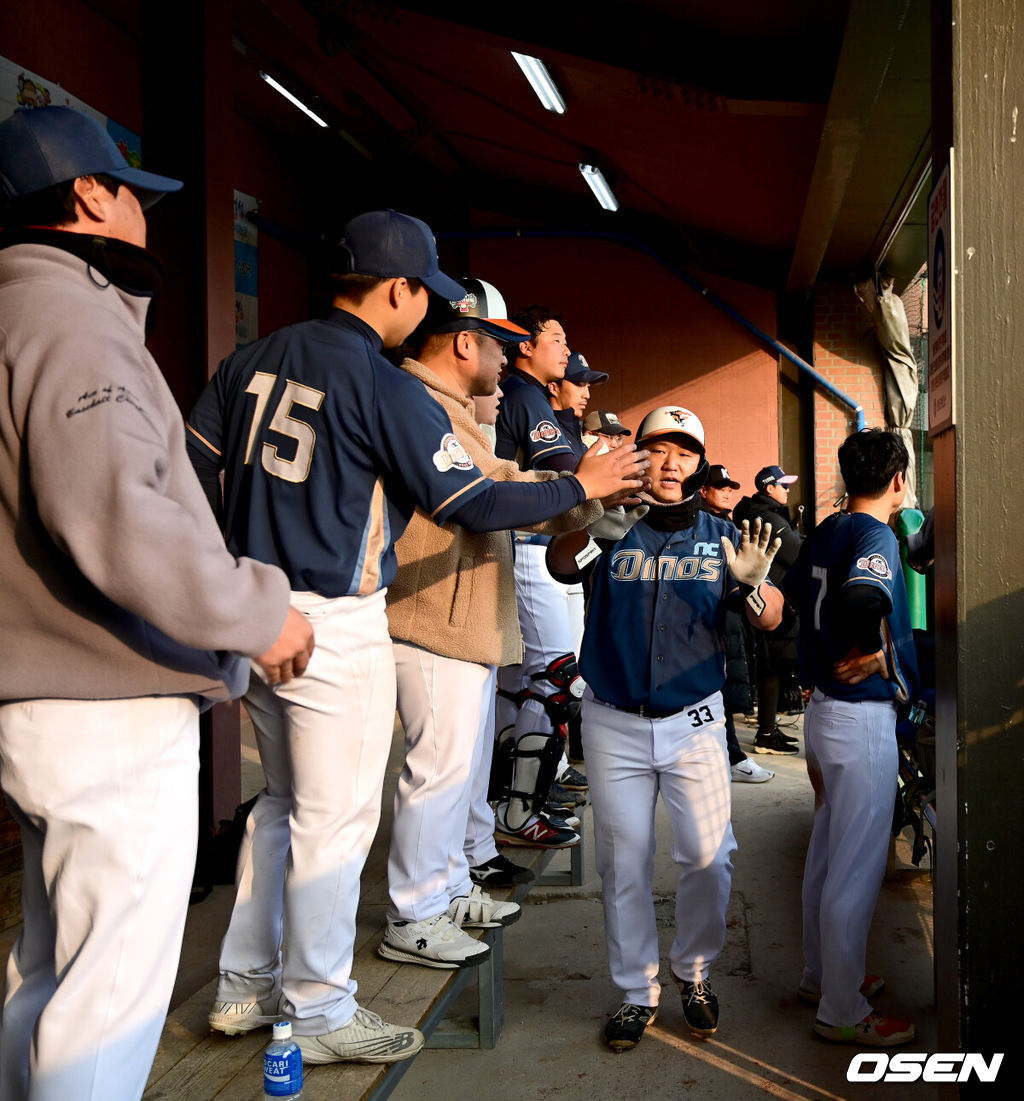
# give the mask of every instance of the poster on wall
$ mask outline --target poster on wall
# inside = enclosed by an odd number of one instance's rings
[[[928,412],[929,434],[933,438],[952,426],[955,421],[953,376],[955,341],[954,316],[954,287],[953,224],[951,200],[953,173],[953,151],[950,149],[950,160],[931,192],[928,203]]]
[[[0,55],[0,121],[7,118],[19,107],[31,108],[52,105],[73,107],[90,115],[103,125],[132,167],[141,167],[142,162],[140,137],[94,109],[62,88],[59,84],[29,70]]]
[[[236,190],[234,194],[235,311],[236,349],[258,339],[258,273],[257,228],[247,217],[249,213],[258,211],[258,199]]]

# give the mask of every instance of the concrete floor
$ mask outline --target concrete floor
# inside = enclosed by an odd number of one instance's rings
[[[775,779],[761,785],[733,784],[733,821],[738,843],[725,951],[711,972],[721,1008],[720,1030],[710,1042],[692,1041],[684,1024],[678,994],[671,983],[665,988],[660,1015],[637,1049],[616,1056],[601,1042],[603,1024],[620,1000],[606,973],[599,880],[594,870],[590,814],[584,814],[587,847],[585,883],[579,888],[537,888],[530,894],[522,920],[505,932],[505,1029],[496,1050],[425,1050],[415,1059],[392,1096],[398,1101],[443,1097],[446,1101],[621,1100],[626,1096],[668,1098],[687,1096],[734,1101],[769,1096],[786,1099],[874,1098],[885,1086],[846,1083],[846,1070],[856,1049],[819,1042],[812,1035],[813,1011],[794,997],[800,974],[800,889],[803,858],[811,826],[812,798],[801,749],[800,757],[757,756],[757,762],[776,771]],[[881,1011],[912,1017],[920,1038],[908,1050],[933,1052],[937,1049],[932,967],[931,875],[908,864],[909,844],[897,843],[894,869],[883,886],[874,924],[867,969],[887,977],[888,991],[876,1004]],[[233,889],[219,886],[207,900],[190,909],[173,1008],[215,976],[217,949],[230,912]],[[655,897],[663,933],[663,980],[668,978],[667,951],[672,938],[674,883],[667,818],[659,808]],[[243,747],[245,791],[257,791],[262,779],[252,744]],[[936,1097],[936,1087],[917,1083],[899,1089],[904,1101]],[[388,774],[391,789],[401,764],[398,737]],[[740,744],[749,743],[754,729],[739,723]],[[0,956],[14,932],[0,938]]]

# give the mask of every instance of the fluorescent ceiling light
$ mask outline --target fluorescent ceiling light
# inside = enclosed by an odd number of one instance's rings
[[[329,124],[286,88],[265,72],[261,70],[259,73],[260,77],[280,94],[323,128],[327,128]]]
[[[579,163],[578,167],[584,179],[592,191],[602,208],[609,211],[618,211],[619,203],[599,167],[582,163]]]
[[[564,114],[566,109],[565,102],[546,67],[540,59],[512,51],[512,55],[520,67],[545,109],[560,114]]]

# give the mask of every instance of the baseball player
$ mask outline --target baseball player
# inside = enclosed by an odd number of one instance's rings
[[[495,667],[521,659],[522,649],[515,604],[511,541],[508,532],[474,534],[454,524],[437,525],[419,508],[396,545],[399,567],[388,593],[388,616],[398,678],[398,707],[405,732],[407,755],[396,791],[388,871],[391,900],[386,931],[378,952],[387,959],[449,969],[478,963],[489,956],[490,948],[461,930],[465,928],[510,925],[522,912],[516,903],[496,901],[472,881],[464,849],[473,777],[489,771],[493,735],[482,736],[482,718],[494,697]],[[464,296],[459,302],[433,297],[426,319],[412,340],[418,356],[403,360],[401,369],[419,380],[448,414],[471,459],[493,480],[529,483],[556,477],[550,472],[523,472],[514,462],[497,460],[474,418],[473,396],[494,392],[504,360],[504,345],[512,337],[530,335],[507,320],[504,301],[493,286],[479,279],[463,278]],[[592,501],[553,526],[555,532],[583,527],[601,516],[602,506]],[[510,862],[502,861],[494,871],[510,871]],[[497,858],[492,835],[488,860]]]
[[[390,1062],[414,1055],[424,1041],[418,1030],[389,1024],[358,1006],[351,971],[360,875],[376,829],[395,710],[395,670],[385,611],[385,591],[396,570],[394,546],[417,504],[438,524],[453,520],[477,532],[533,523],[580,505],[588,495],[638,484],[630,474],[637,464],[599,465],[586,477],[526,485],[493,483],[473,465],[445,413],[416,379],[392,365],[380,352],[403,342],[426,315],[428,291],[459,301],[464,289],[439,271],[433,236],[425,223],[394,211],[377,211],[352,219],[340,243],[333,309],[327,318],[285,328],[236,352],[223,362],[189,418],[189,452],[213,498],[223,469],[228,544],[283,567],[291,582],[293,604],[316,625],[318,648],[305,676],[276,692],[254,674],[245,700],[254,724],[267,784],[250,817],[240,859],[237,900],[222,948],[219,987],[210,1025],[231,1035],[270,1024],[280,1011],[292,1019],[296,1040],[310,1064],[346,1060]]]
[[[181,414],[144,340],[147,310],[160,278],[159,264],[147,250],[144,206],[181,187],[180,181],[131,168],[99,122],[72,108],[52,106],[17,112],[0,125],[0,570],[0,614],[5,651],[0,670],[0,776],[8,808],[20,827],[24,866],[21,901],[24,923],[8,960],[0,1028],[0,1096],[6,1101],[83,1101],[142,1097],[171,996],[196,858],[199,712],[212,702],[241,695],[252,656],[275,682],[303,671],[312,642],[308,624],[288,607],[287,579],[277,568],[229,556],[184,451]]]
[[[632,435],[631,431],[623,425],[615,413],[607,410],[596,410],[586,414],[582,423],[583,442],[589,447],[600,437],[605,445],[612,449],[621,445]]]
[[[803,886],[804,970],[799,990],[800,999],[819,1004],[814,1032],[825,1040],[882,1048],[904,1043],[916,1036],[912,1022],[875,1013],[867,999],[884,985],[878,976],[865,977],[866,942],[887,858],[897,780],[896,706],[916,697],[917,668],[898,543],[887,522],[904,501],[909,457],[901,437],[889,431],[872,429],[849,435],[837,454],[848,497],[846,511],[829,516],[808,536],[783,585],[800,612],[801,683],[815,687],[804,720],[807,769],[815,794],[814,824],[806,858]]]
[[[620,513],[617,532],[589,544],[581,534],[558,536],[547,555],[552,571],[563,579],[589,572],[590,593],[580,666],[588,685],[583,704],[583,738],[593,805],[597,868],[601,877],[610,970],[624,1000],[605,1026],[605,1041],[617,1052],[634,1047],[656,1015],[660,996],[658,935],[652,894],[655,802],[660,791],[672,822],[673,858],[679,867],[675,937],[670,953],[672,978],[681,989],[685,1022],[696,1036],[709,1037],[718,1026],[718,1002],[708,980],[709,968],[723,946],[735,842],[730,823],[730,781],[721,690],[726,676],[720,631],[726,606],[742,606],[753,626],[770,630],[782,617],[783,595],[765,580],[777,546],[767,526],[745,527],[736,550],[734,526],[700,509],[698,491],[708,473],[703,425],[693,411],[668,405],[648,412],[637,431],[637,445],[650,450],[650,510]]]

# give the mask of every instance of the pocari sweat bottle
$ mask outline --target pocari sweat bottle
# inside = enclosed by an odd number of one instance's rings
[[[301,1050],[292,1038],[292,1028],[290,1022],[284,1021],[273,1024],[273,1037],[265,1052],[264,1059],[264,1091],[265,1101],[293,1101],[301,1096],[303,1080],[303,1072]]]

